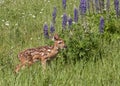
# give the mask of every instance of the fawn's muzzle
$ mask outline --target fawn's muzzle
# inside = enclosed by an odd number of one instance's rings
[[[66,44],[64,47],[65,48],[67,48]]]

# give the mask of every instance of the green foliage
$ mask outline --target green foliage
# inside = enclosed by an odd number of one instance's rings
[[[66,10],[60,9],[62,8],[62,4],[61,0],[0,0],[0,86],[102,86],[119,86],[120,84],[119,79],[120,81],[120,23],[119,25],[120,19],[115,17],[114,9],[112,5],[113,1],[111,1],[111,8],[109,13],[104,10],[104,13],[94,14],[93,3],[91,2],[92,7],[90,7],[90,12],[83,18],[79,15],[79,20],[77,24],[73,24],[70,29],[66,28],[66,30],[62,30],[62,20],[61,16],[65,13],[73,18],[74,5],[79,6],[79,0],[67,0],[67,6]],[[67,46],[67,49],[61,50],[56,59],[55,59],[48,65],[46,70],[43,72],[40,62],[35,63],[35,64],[28,68],[23,69],[17,74],[14,73],[15,66],[19,63],[17,56],[19,52],[27,48],[36,47],[44,45],[50,45],[54,42],[49,39],[45,39],[43,35],[43,26],[44,22],[47,22],[49,26],[52,18],[52,12],[55,5],[57,9],[57,16],[55,26],[55,30],[65,42]],[[100,34],[99,31],[99,19],[102,15],[105,20],[105,24],[104,33]]]
[[[60,34],[64,34],[66,35],[65,39],[66,39],[67,48],[65,53],[64,54],[63,58],[64,57],[67,58],[68,61],[70,61],[70,60],[74,62],[79,61],[82,59],[86,60],[87,61],[91,59],[95,59],[96,58],[91,58],[91,56],[92,56],[97,52],[98,54],[99,50],[99,46],[101,46],[101,42],[100,41],[102,40],[101,36],[103,35],[101,34],[89,32],[84,32],[86,31],[82,28],[79,28],[79,27],[75,25],[75,27],[73,24],[73,27],[74,29],[66,31],[65,31],[62,33]],[[67,52],[67,55],[65,55],[66,54]]]
[[[120,30],[119,29],[120,25],[119,24],[119,20],[116,21],[116,19],[111,19],[107,22],[106,27],[106,31],[110,33],[111,34],[120,34]]]

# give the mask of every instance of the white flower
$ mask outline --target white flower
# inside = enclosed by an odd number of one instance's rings
[[[50,2],[49,0],[47,1]]]
[[[8,26],[10,25],[8,20],[7,22],[6,20],[5,25]]]
[[[12,49],[15,47],[11,46],[11,50]]]
[[[72,23],[75,24],[74,20]]]
[[[42,12],[39,13],[42,14]]]
[[[33,38],[30,38],[30,40],[33,40]]]
[[[6,21],[4,20],[3,18],[2,22]]]
[[[33,15],[31,16],[34,18],[37,16]]]
[[[61,19],[63,16],[64,15],[61,15]]]

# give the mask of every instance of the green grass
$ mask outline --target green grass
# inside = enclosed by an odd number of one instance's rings
[[[92,12],[86,16],[86,20],[88,24],[88,28],[91,34],[90,36],[93,43],[97,43],[94,45],[88,43],[92,43],[89,41],[89,37],[83,40],[84,36],[84,32],[81,31],[83,27],[81,25],[81,17],[79,20],[80,24],[76,25],[73,25],[74,29],[79,30],[73,32],[73,36],[72,37],[73,41],[77,41],[79,41],[74,43],[80,43],[78,44],[74,44],[78,49],[81,44],[80,48],[85,48],[83,54],[81,53],[82,56],[89,59],[87,60],[83,58],[74,62],[73,59],[77,56],[75,51],[74,54],[71,50],[78,50],[70,43],[69,36],[68,38],[69,32],[65,31],[67,32],[62,33],[62,20],[61,15],[65,12],[62,8],[62,4],[61,0],[50,0],[50,3],[46,0],[0,0],[0,86],[119,86],[120,84],[119,80],[120,80],[120,44],[120,29],[119,31],[120,25],[119,26],[120,19],[115,18],[115,13],[113,9],[113,7],[111,7],[110,18],[105,22],[106,26],[105,25],[106,30],[105,34],[103,38],[103,39],[98,36],[98,32],[100,16],[102,15],[106,19],[108,18],[107,13],[97,14],[92,15]],[[48,67],[47,65],[47,69],[43,74],[42,68],[40,62],[38,62],[33,65],[29,68],[22,69],[18,74],[14,74],[14,70],[15,66],[19,63],[17,56],[17,55],[20,51],[25,49],[28,48],[51,44],[51,41],[48,39],[44,39],[43,30],[43,26],[44,22],[47,22],[49,26],[52,19],[52,15],[53,7],[56,6],[57,8],[57,15],[55,27],[56,29],[56,33],[59,33],[61,35],[68,45],[68,50],[62,52],[57,56],[58,58],[51,62],[51,63]],[[69,13],[73,18],[73,12],[74,6],[75,4],[78,8],[79,2],[79,0],[75,2],[74,0],[67,0],[67,7],[66,12],[69,16]],[[110,32],[114,27],[116,32],[119,32],[113,34]],[[75,34],[80,34],[81,39],[79,40]],[[85,49],[90,47],[90,51],[87,52],[87,54]],[[64,58],[67,58],[67,62],[64,61]],[[5,1],[2,4],[1,1]],[[77,52],[81,52],[83,51],[77,51]],[[111,21],[111,23],[108,22]],[[85,43],[86,45],[83,44]]]

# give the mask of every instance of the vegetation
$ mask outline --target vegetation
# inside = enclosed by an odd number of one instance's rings
[[[109,3],[107,1],[111,0],[105,0],[106,7],[99,4],[101,3],[97,3],[90,0],[69,0],[65,3],[60,0],[0,0],[0,86],[119,86],[120,84],[119,80],[120,80],[120,40],[120,26],[119,11],[118,13],[119,8],[117,6],[118,0],[114,0]],[[46,45],[51,45],[53,42],[49,38],[45,38],[44,30],[44,24],[48,24],[48,32],[50,37],[52,34],[57,33],[64,39],[68,49],[62,51],[58,54],[57,58],[52,61],[50,65],[48,65],[46,70],[43,74],[42,68],[40,62],[35,63],[35,64],[28,68],[23,69],[17,74],[14,73],[15,66],[19,63],[17,56],[19,52],[25,49],[35,47]],[[79,1],[85,1],[89,2],[89,8],[83,7],[84,9],[80,11],[81,6]],[[64,15],[68,15],[66,16],[73,19],[72,23],[68,22],[70,24],[66,24],[66,17],[61,17]],[[79,11],[79,16],[75,17],[74,12],[75,9]],[[52,22],[55,30],[50,31],[50,26]],[[53,15],[53,10],[57,13]],[[101,18],[105,21],[101,23]],[[76,18],[80,18],[77,21]],[[53,9],[56,7],[56,10]],[[105,1],[101,0],[99,1]],[[116,3],[113,2],[116,1]],[[77,16],[77,12],[76,15]]]

